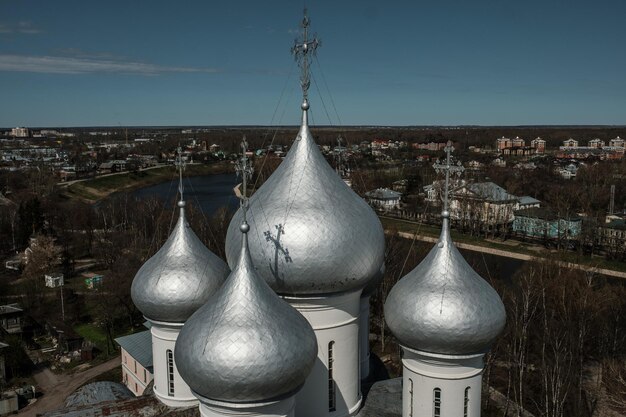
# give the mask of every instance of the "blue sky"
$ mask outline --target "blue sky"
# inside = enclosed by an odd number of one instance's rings
[[[327,1],[307,2],[313,30],[323,41],[312,70],[317,84],[311,87],[312,116],[314,124],[420,125],[611,124],[626,124],[626,0],[579,0],[373,1]],[[0,127],[23,126],[298,124],[299,94],[297,68],[289,52],[298,29],[304,3],[295,1],[64,1],[0,0]]]

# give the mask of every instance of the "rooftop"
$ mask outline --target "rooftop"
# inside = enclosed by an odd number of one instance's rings
[[[539,204],[542,203],[538,200],[532,197],[528,196],[521,196],[523,197],[519,197],[519,203],[523,205],[535,204]]]
[[[501,201],[514,200],[518,198],[510,194],[503,188],[492,182],[483,182],[481,183],[474,183],[468,184],[464,186],[469,191],[486,200],[493,201]]]
[[[11,304],[0,306],[0,315],[10,314],[15,313],[19,313],[23,312],[23,309],[16,303],[12,303],[14,304]]]
[[[616,219],[612,220],[608,223],[603,224],[599,227],[605,228],[612,229],[626,230],[626,221],[622,219]]]
[[[123,384],[107,381],[100,381],[85,385],[81,387],[65,399],[65,406],[69,408],[72,407],[97,404],[106,401],[119,401],[128,399],[134,397],[133,393]]]
[[[145,368],[151,370],[153,365],[152,346],[151,332],[147,330],[141,332],[117,338],[115,340],[123,349]]]
[[[379,188],[372,191],[366,192],[366,196],[370,198],[376,199],[385,200],[399,199],[402,194],[398,192],[391,190],[387,188]]]
[[[141,396],[120,401],[118,400],[101,402],[97,404],[71,406],[43,414],[43,417],[101,417],[105,416],[114,417],[199,417],[199,412],[198,407],[187,408],[183,409],[173,409],[163,404],[153,396]]]
[[[550,210],[545,208],[540,208],[534,207],[532,208],[518,210],[514,212],[515,217],[537,218],[544,220],[552,221],[560,219],[567,219],[571,221],[577,221],[581,218],[576,214],[570,214],[566,216],[560,216],[556,213]]]

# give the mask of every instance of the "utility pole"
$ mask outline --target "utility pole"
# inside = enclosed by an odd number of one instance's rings
[[[64,277],[62,277],[62,280],[60,284],[61,302],[62,316],[62,321],[65,322],[64,304],[63,289],[64,281]]]
[[[615,193],[615,185],[611,185],[610,192],[610,198],[609,211],[609,215],[613,215],[614,213]]]

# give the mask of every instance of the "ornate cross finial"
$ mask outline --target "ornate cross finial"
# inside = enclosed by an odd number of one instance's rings
[[[344,166],[343,168],[343,163],[342,152],[343,154],[342,144],[343,138],[340,136],[338,136],[337,141],[337,147],[335,150],[334,155],[336,159],[336,171],[338,175],[342,176],[343,174]]]
[[[184,159],[183,161],[182,149],[180,145],[177,148],[177,155],[175,161],[175,165],[178,169],[179,171],[179,184],[180,202],[184,201],[183,194],[183,186],[182,173],[186,165]]]
[[[306,7],[304,10],[304,17],[301,26],[303,29],[301,40],[296,39],[291,51],[299,65],[301,69],[301,75],[300,80],[303,93],[303,108],[304,110],[308,109],[308,90],[310,86],[309,61],[309,55],[315,55],[317,47],[322,44],[315,34],[312,40],[308,38],[308,30],[310,22],[307,13]],[[306,103],[307,108],[304,108]]]
[[[433,166],[437,173],[445,172],[445,186],[444,197],[443,201],[444,205],[443,209],[442,216],[449,217],[449,193],[450,173],[460,176],[464,170],[464,168],[459,160],[455,166],[451,160],[451,154],[454,150],[454,148],[451,141],[448,141],[444,150],[446,153],[446,160],[444,164],[438,159]]]
[[[241,144],[242,156],[240,160],[236,163],[235,167],[238,177],[241,176],[242,178],[242,192],[240,198],[240,206],[242,207],[243,217],[244,222],[246,222],[246,217],[248,204],[247,189],[247,181],[251,178],[254,171],[249,159],[246,154],[248,147],[248,143],[244,134]]]

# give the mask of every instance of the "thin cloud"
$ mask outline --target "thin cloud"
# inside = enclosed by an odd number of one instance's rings
[[[65,57],[85,59],[103,60],[118,61],[127,61],[130,59],[126,56],[118,55],[108,52],[101,52],[84,50],[79,48],[59,48],[51,50],[51,54],[56,56]]]
[[[28,21],[20,21],[17,26],[17,32],[24,34],[37,34],[41,33],[41,30],[33,26],[32,22]]]
[[[42,30],[34,26],[31,21],[21,21],[16,24],[12,24],[0,23],[0,34],[11,34],[15,33],[22,34],[37,34],[42,33]]]
[[[22,72],[60,74],[118,73],[151,76],[167,73],[218,73],[218,69],[210,68],[180,67],[174,66],[164,66],[146,63],[114,60],[65,57],[53,56],[32,56],[0,54],[0,71],[11,72]]]

